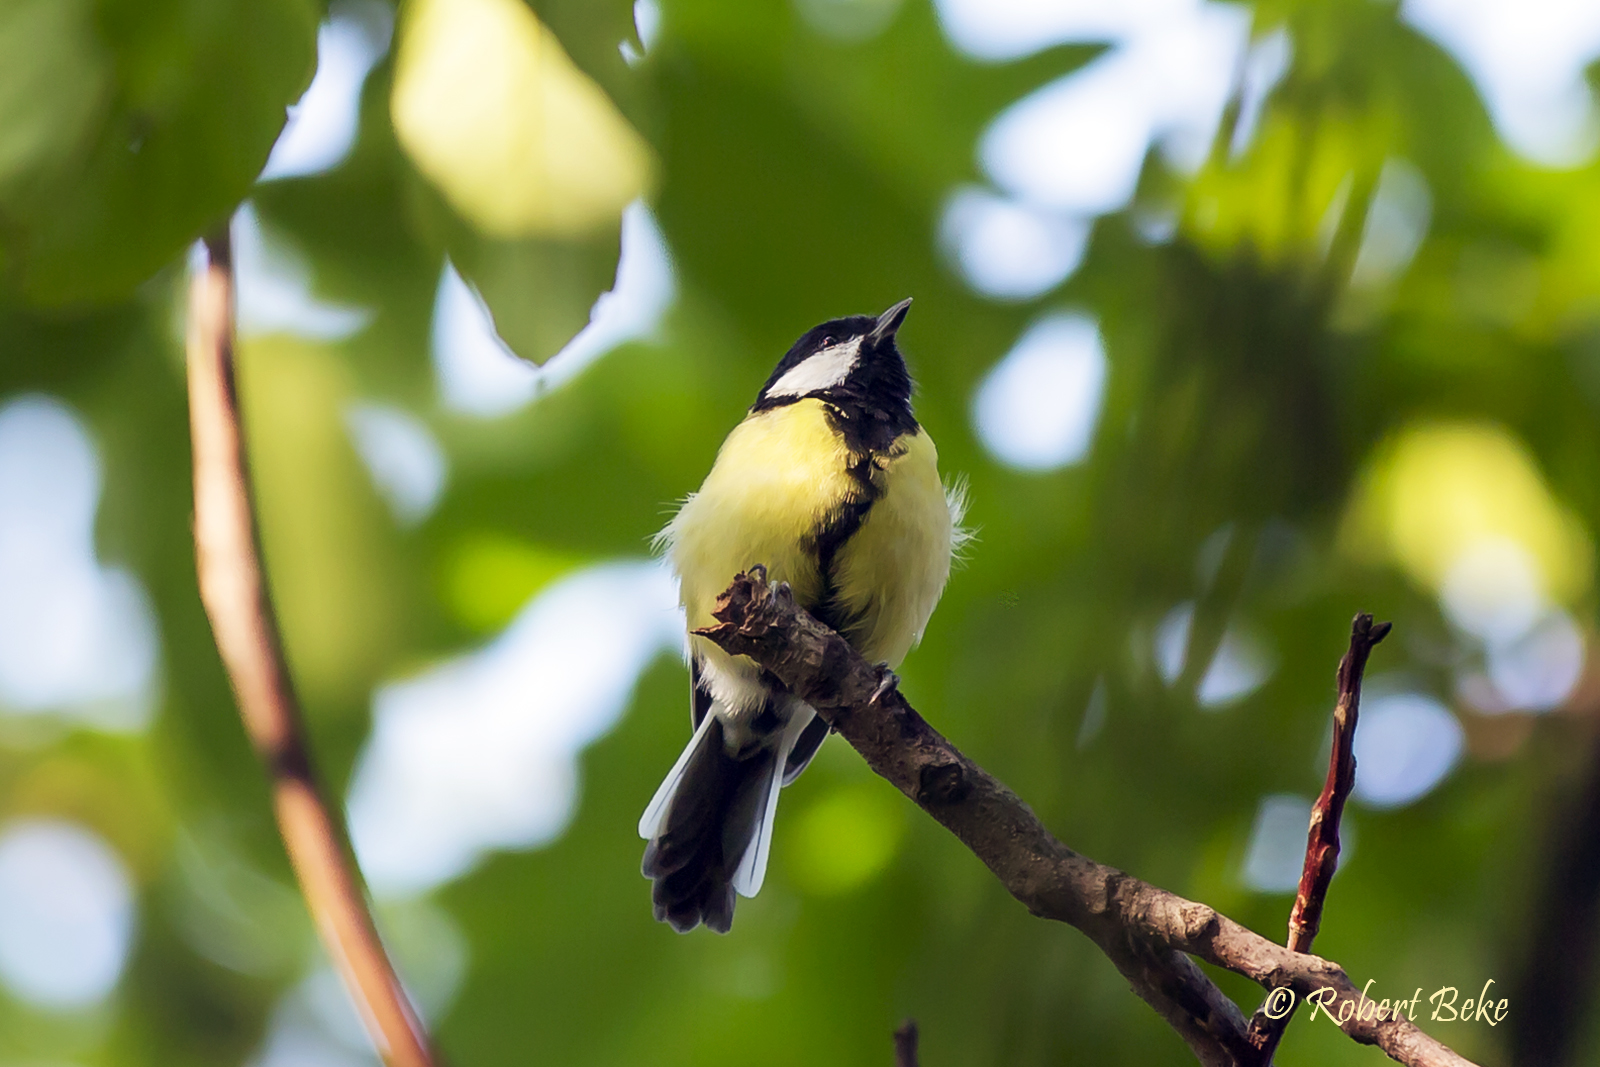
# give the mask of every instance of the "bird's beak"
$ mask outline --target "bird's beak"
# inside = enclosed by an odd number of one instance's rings
[[[912,298],[906,298],[886,310],[878,319],[868,338],[869,344],[876,345],[887,339],[893,338],[904,319],[912,302]]]

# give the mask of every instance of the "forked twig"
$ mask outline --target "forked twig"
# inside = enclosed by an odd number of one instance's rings
[[[883,677],[843,639],[760,578],[746,573],[735,578],[713,612],[720,624],[696,631],[730,653],[749,656],[823,716],[863,757],[868,765],[959,838],[1034,915],[1071,924],[1093,940],[1141,996],[1169,1023],[1203,1064],[1240,1065],[1255,1062],[1242,1013],[1197,966],[1191,956],[1249,978],[1270,991],[1285,987],[1301,1000],[1314,993],[1337,1026],[1358,1043],[1376,1045],[1396,1061],[1416,1067],[1472,1067],[1469,1062],[1404,1018],[1380,1017],[1357,1009],[1364,1003],[1361,991],[1338,964],[1280,946],[1213,910],[1075,853],[1052,835],[1023,801],[931,727],[894,687],[873,700]]]

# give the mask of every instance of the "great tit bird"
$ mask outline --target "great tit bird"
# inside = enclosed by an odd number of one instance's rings
[[[855,316],[827,321],[804,334],[778,363],[744,420],[727,437],[707,478],[656,539],[680,582],[680,596],[690,630],[712,625],[715,602],[737,573],[762,564],[772,583],[789,582],[797,603],[844,636],[864,657],[894,669],[920,637],[946,583],[960,535],[963,494],[940,483],[935,446],[911,412],[912,383],[895,338],[912,302],[907,298],[876,317]],[[724,933],[732,923],[736,892],[753,897],[764,881],[779,790],[800,775],[828,733],[828,724],[752,660],[727,654],[705,638],[690,636],[692,738],[650,802],[638,827],[647,844],[641,870],[651,880],[654,917],[685,933],[700,923]]]

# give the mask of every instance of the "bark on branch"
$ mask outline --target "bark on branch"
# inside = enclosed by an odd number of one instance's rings
[[[1511,1016],[1511,1062],[1521,1067],[1555,1067],[1578,1062],[1577,1049],[1587,1023],[1600,956],[1600,748],[1596,747],[1580,792],[1558,808],[1551,821],[1548,849],[1551,861],[1527,924],[1531,933],[1513,1003],[1529,1007]]]
[[[877,695],[883,677],[841,637],[798,607],[784,584],[771,588],[759,568],[736,578],[718,603],[718,625],[697,631],[732,654],[746,655],[763,666],[831,723],[877,772],[957,836],[1034,915],[1070,924],[1092,938],[1140,995],[1177,1031],[1203,1064],[1244,1065],[1256,1062],[1243,1014],[1204,974],[1190,956],[1242,975],[1272,991],[1287,986],[1299,1001],[1319,991],[1346,1034],[1360,1043],[1378,1046],[1394,1060],[1415,1067],[1472,1067],[1467,1061],[1405,1019],[1376,1019],[1360,989],[1337,964],[1275,944],[1201,903],[1190,901],[1078,854],[1053,837],[1024,802],[934,730],[893,687]]]
[[[210,264],[191,279],[187,355],[195,502],[194,529],[201,596],[247,732],[270,777],[275,813],[283,841],[322,941],[340,973],[383,1060],[391,1067],[432,1067],[436,1061],[423,1028],[406,997],[375,930],[355,865],[345,849],[343,834],[314,777],[298,704],[292,687],[262,567],[234,373],[233,275],[227,230],[205,242]]]

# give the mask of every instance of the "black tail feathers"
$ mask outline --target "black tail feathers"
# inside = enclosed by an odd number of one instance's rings
[[[726,752],[721,721],[713,721],[700,735],[655,834],[647,844],[642,864],[643,875],[653,880],[652,897],[655,919],[667,922],[678,932],[687,932],[701,923],[722,934],[731,928],[735,901],[733,874],[760,829],[762,808],[772,779],[776,751],[765,747],[740,759]]]

